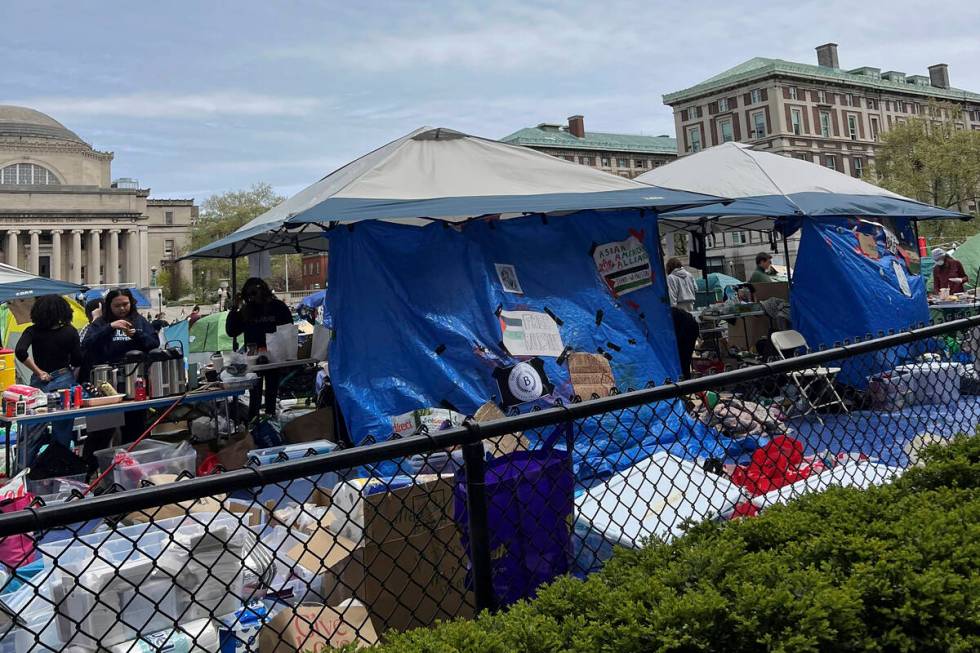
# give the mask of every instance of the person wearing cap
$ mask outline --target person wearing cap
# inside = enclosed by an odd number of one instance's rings
[[[756,255],[757,267],[748,280],[749,283],[765,283],[772,282],[774,277],[777,273],[772,266],[772,260],[771,255],[766,252],[761,252]]]
[[[934,291],[938,293],[942,288],[948,288],[950,293],[956,293],[963,292],[964,286],[969,280],[962,263],[952,257],[943,248],[935,248],[932,252],[932,257],[935,263],[933,270],[933,283]]]

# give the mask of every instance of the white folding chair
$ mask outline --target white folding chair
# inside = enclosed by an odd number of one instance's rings
[[[801,398],[809,407],[800,414],[804,416],[813,413],[821,424],[825,423],[817,412],[817,409],[838,405],[845,413],[849,412],[834,385],[834,380],[840,371],[840,367],[826,367],[820,366],[788,373],[788,375],[801,394]],[[796,330],[773,332],[770,338],[773,347],[782,359],[787,360],[799,352],[810,353],[810,349],[804,337]]]

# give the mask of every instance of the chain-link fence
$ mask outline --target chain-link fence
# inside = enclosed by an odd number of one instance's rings
[[[753,515],[801,494],[839,485],[863,487],[885,482],[915,463],[921,446],[962,433],[973,434],[980,420],[980,384],[973,352],[980,344],[980,318],[968,318],[809,354],[793,333],[774,338],[774,362],[488,421],[469,419],[462,426],[280,463],[267,464],[190,479],[155,478],[156,486],[86,498],[54,495],[0,517],[0,554],[6,564],[0,596],[0,651],[317,651],[336,644],[377,642],[391,629],[402,630],[509,605],[560,574],[584,575],[598,568],[618,546],[637,547],[652,538],[671,541],[693,522]]]

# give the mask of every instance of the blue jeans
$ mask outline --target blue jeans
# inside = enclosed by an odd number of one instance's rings
[[[52,374],[50,381],[46,382],[40,380],[34,373],[31,377],[30,385],[41,390],[46,393],[50,393],[70,388],[77,383],[72,371],[68,369],[63,369]],[[72,431],[74,418],[69,416],[59,419],[54,418],[55,412],[50,423],[52,435],[52,440],[70,449],[72,442]],[[31,434],[30,447],[27,465],[32,464],[38,450],[44,443],[39,439],[45,427],[41,426]]]

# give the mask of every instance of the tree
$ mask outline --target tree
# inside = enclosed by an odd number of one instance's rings
[[[965,213],[980,200],[980,132],[964,129],[962,118],[962,108],[952,103],[930,103],[923,114],[896,125],[883,134],[881,143],[876,153],[875,172],[881,185],[889,190],[920,201]],[[980,223],[937,220],[920,224],[920,233],[939,240],[962,239],[980,231]]]
[[[231,191],[211,196],[205,200],[201,208],[198,221],[192,232],[192,249],[197,249],[224,237],[266,211],[282,202],[285,198],[275,193],[272,187],[268,183],[260,182],[245,190]],[[206,259],[195,261],[195,291],[200,300],[207,300],[209,294],[216,292],[220,279],[230,278],[231,266],[230,261]],[[238,277],[243,281],[247,274],[247,262],[242,258],[238,263]]]

